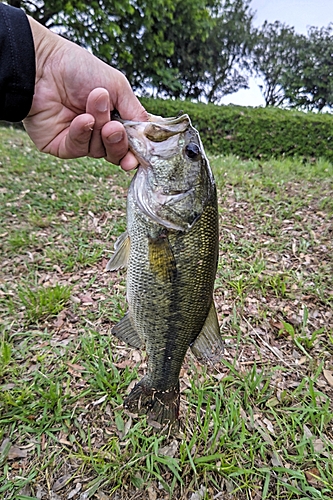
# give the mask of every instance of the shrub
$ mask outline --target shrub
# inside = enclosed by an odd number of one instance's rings
[[[296,156],[306,158],[314,158],[323,157],[333,161],[333,117],[329,114],[319,114],[273,108],[255,108],[232,105],[225,105],[219,106],[211,104],[195,103],[187,101],[144,98],[140,100],[149,112],[163,116],[176,116],[182,111],[189,114],[193,124],[199,131],[203,142],[207,150],[214,154],[233,154],[243,158],[265,158],[287,156]]]

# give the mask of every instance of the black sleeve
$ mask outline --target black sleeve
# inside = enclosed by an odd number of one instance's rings
[[[14,122],[20,121],[27,116],[30,110],[34,93],[35,79],[35,55],[34,44],[29,22],[26,15],[22,10],[0,3],[0,119]]]

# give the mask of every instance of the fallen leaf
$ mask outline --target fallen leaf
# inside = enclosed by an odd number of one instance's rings
[[[333,386],[333,372],[329,370],[323,369],[323,374],[328,383],[332,388]]]
[[[52,489],[55,493],[56,492],[65,487],[69,482],[71,478],[71,475],[66,475],[59,477],[54,483]]]
[[[309,484],[316,486],[320,485],[321,484],[320,477],[320,473],[318,469],[314,467],[304,472],[307,480]]]
[[[110,497],[106,495],[103,491],[100,491],[95,493],[95,496],[97,500],[110,500]]]
[[[163,447],[158,450],[158,454],[163,456],[167,456],[174,457],[178,449],[179,444],[177,440],[173,440],[169,445]]]
[[[320,452],[324,450],[325,448],[325,446],[322,440],[318,438],[318,439],[315,440],[313,444],[315,453],[316,452]]]
[[[43,499],[45,497],[46,499],[46,491],[39,485],[37,485],[36,498],[39,500]]]
[[[275,434],[274,432],[274,428],[271,421],[265,418],[264,417],[263,421],[265,424],[269,432],[274,435]]]
[[[157,500],[157,494],[155,490],[154,490],[152,486],[148,487],[147,489],[149,497],[149,500]]]
[[[284,326],[283,328],[283,323],[281,321],[277,321],[271,320],[269,322],[272,327],[278,330],[283,330]]]
[[[135,363],[130,359],[126,359],[118,363],[114,363],[114,367],[115,366],[120,369],[124,369],[128,367],[129,367],[133,368]]]
[[[125,424],[122,438],[124,438],[128,433],[131,428],[132,424],[132,419],[131,416]]]
[[[82,484],[78,482],[73,490],[71,490],[68,494],[67,499],[69,500],[73,498],[76,494],[78,494],[82,487]]]
[[[84,371],[85,368],[82,366],[77,364],[73,364],[69,362],[67,362],[66,365],[68,366],[68,370],[70,374],[75,376],[77,377],[81,377],[81,372]]]
[[[11,446],[11,447],[8,454],[8,460],[13,460],[19,458],[26,458],[27,456],[27,450],[19,448],[20,447],[15,446]]]
[[[26,497],[31,498],[32,493],[31,488],[32,487],[28,484],[29,485],[25,485],[23,488],[19,490],[18,494],[22,497]]]
[[[206,491],[207,491],[205,486],[201,485],[198,491],[192,494],[190,498],[190,500],[201,500],[205,497]]]
[[[307,438],[311,438],[313,435],[309,427],[305,424],[303,425],[304,435]]]
[[[102,403],[107,399],[107,395],[106,394],[97,400],[91,403],[95,406],[98,405]]]
[[[141,355],[140,351],[136,350],[133,350],[131,355],[133,360],[133,361],[137,363],[141,361]]]
[[[72,443],[64,438],[59,438],[58,442],[62,444],[64,444],[68,446],[72,446]]]
[[[0,449],[0,465],[7,459],[11,445],[10,440],[7,438],[5,438],[1,444]]]
[[[58,329],[60,329],[63,325],[65,321],[66,317],[66,311],[62,310],[58,315],[54,323],[54,327]]]
[[[90,305],[94,303],[94,300],[90,294],[80,294],[79,297],[81,301],[84,305]]]
[[[86,491],[83,492],[83,494],[82,492],[79,498],[79,500],[88,500],[88,499],[90,496],[89,490]]]
[[[274,451],[273,450],[273,455],[271,461],[273,466],[278,467],[282,467],[283,465],[283,463],[278,453]]]
[[[300,365],[304,364],[307,360],[308,358],[305,356],[303,356],[299,359],[298,364],[299,365]]]

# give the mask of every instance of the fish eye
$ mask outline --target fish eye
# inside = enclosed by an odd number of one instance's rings
[[[199,147],[196,143],[192,142],[190,142],[185,148],[185,152],[189,159],[190,158],[192,160],[198,160],[201,155],[201,151]]]

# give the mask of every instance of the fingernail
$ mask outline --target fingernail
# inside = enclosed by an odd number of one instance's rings
[[[96,109],[101,112],[106,112],[108,108],[108,98],[106,95],[102,95],[96,102]]]
[[[91,123],[86,124],[84,128],[85,128],[85,131],[93,131],[94,126],[94,122],[89,122]]]
[[[107,137],[109,143],[114,144],[119,143],[123,138],[124,137],[122,132],[116,132]]]

